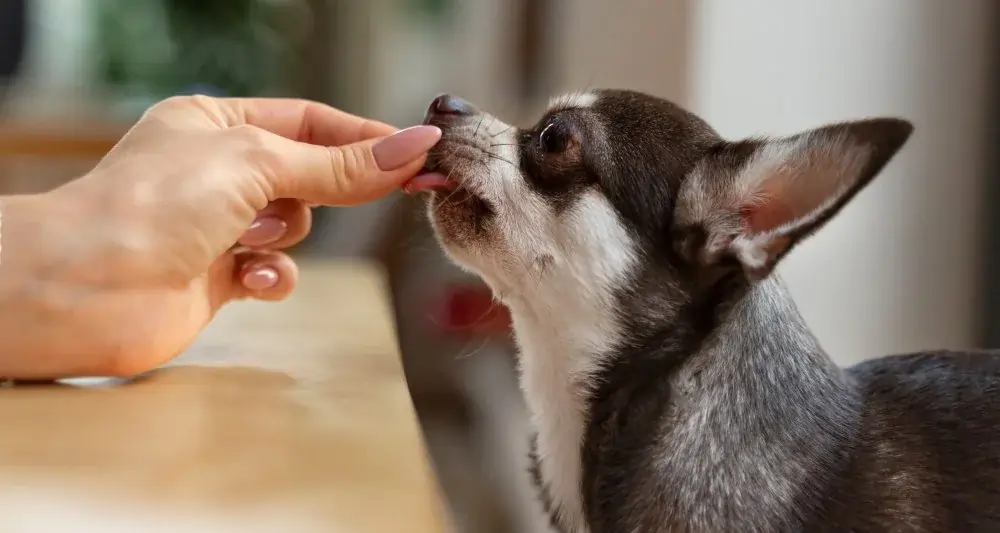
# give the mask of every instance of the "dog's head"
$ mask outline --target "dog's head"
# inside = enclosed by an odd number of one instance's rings
[[[454,261],[480,275],[503,298],[529,297],[543,286],[571,284],[587,292],[625,287],[643,272],[658,271],[657,279],[697,291],[730,273],[750,283],[767,275],[796,243],[823,224],[872,179],[908,139],[913,127],[901,119],[873,119],[829,125],[787,137],[726,141],[700,118],[665,100],[631,91],[604,90],[558,97],[535,125],[525,128],[514,127],[454,96],[440,96],[431,105],[425,121],[443,129],[443,139],[429,157],[430,174],[416,179],[415,188],[430,189],[429,212],[438,237]]]

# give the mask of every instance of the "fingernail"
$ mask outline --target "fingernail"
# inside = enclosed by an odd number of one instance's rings
[[[375,161],[380,169],[384,171],[391,171],[399,168],[427,152],[440,140],[442,133],[437,126],[421,125],[404,129],[378,142],[371,148]]]
[[[247,231],[240,240],[240,243],[247,246],[263,246],[277,241],[283,237],[287,230],[287,224],[285,221],[275,217],[264,217],[255,220]]]
[[[279,278],[277,271],[274,268],[265,266],[258,266],[252,268],[242,276],[242,283],[247,289],[255,291],[260,291],[272,288],[277,285]]]

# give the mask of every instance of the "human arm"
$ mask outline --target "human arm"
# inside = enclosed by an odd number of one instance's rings
[[[347,114],[321,104],[297,100],[185,97],[168,100],[152,108],[94,170],[77,180],[44,195],[0,199],[0,376],[29,379],[85,375],[132,375],[149,370],[181,353],[224,303],[240,298],[281,299],[294,288],[297,273],[293,261],[280,251],[304,239],[312,220],[308,205],[354,205],[384,197],[420,171],[427,150],[438,140],[441,131],[429,127],[398,132],[391,126]],[[261,240],[259,221],[275,219],[270,238]],[[246,283],[262,272],[275,283]]]

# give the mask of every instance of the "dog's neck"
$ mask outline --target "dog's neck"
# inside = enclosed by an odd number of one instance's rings
[[[618,313],[614,295],[596,284],[579,283],[581,279],[591,279],[596,272],[551,273],[529,291],[503,291],[503,300],[510,310],[517,342],[520,349],[520,382],[536,434],[532,452],[536,459],[535,473],[545,492],[542,496],[566,533],[587,532],[580,489],[582,479],[581,456],[589,401],[602,366],[614,352],[624,328]],[[577,261],[575,265],[587,265],[586,261]]]
[[[567,532],[587,532],[585,507],[619,508],[625,515],[601,512],[605,520],[628,520],[625,502],[673,502],[659,513],[667,523],[684,524],[698,531],[726,525],[727,518],[743,509],[757,509],[761,516],[741,518],[764,529],[810,506],[799,495],[820,492],[833,474],[825,471],[856,430],[859,413],[856,396],[843,373],[820,348],[779,280],[772,278],[754,285],[718,317],[720,321],[696,342],[675,337],[694,330],[684,312],[664,313],[652,342],[634,342],[642,336],[622,322],[617,306],[604,295],[569,290],[556,294],[537,294],[509,301],[521,353],[521,381],[537,434],[536,451],[541,481],[557,517]],[[614,463],[620,468],[631,461],[638,466],[626,474],[632,485],[619,487],[620,506],[586,490],[605,473],[602,465]],[[643,452],[647,457],[607,457],[618,452],[635,454],[639,442],[657,443]],[[602,444],[609,427],[629,427],[613,437],[619,450]],[[643,402],[657,413],[650,418],[650,409],[635,410],[635,402]],[[660,494],[629,494],[639,486]],[[560,291],[558,286],[548,286],[544,292]],[[558,310],[544,302],[560,301]]]

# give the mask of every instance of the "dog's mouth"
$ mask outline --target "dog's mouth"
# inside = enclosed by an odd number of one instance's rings
[[[408,194],[429,193],[436,212],[443,215],[445,211],[451,216],[470,220],[477,227],[488,217],[494,213],[490,203],[468,187],[452,177],[454,170],[443,167],[432,154],[423,170],[402,187]]]
[[[434,192],[432,191],[449,192],[453,192],[460,188],[459,182],[450,178],[449,172],[441,168],[432,156],[419,174],[404,184],[404,190],[409,193]]]

